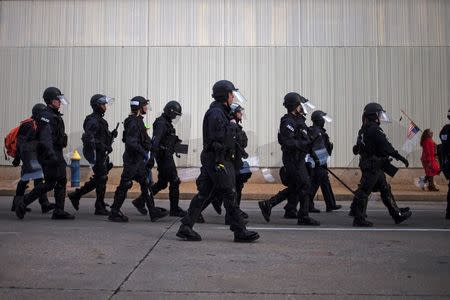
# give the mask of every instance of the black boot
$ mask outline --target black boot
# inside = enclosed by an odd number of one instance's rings
[[[401,223],[410,217],[411,217],[412,213],[411,211],[403,212],[399,211],[398,213],[392,216],[396,224],[400,224]]]
[[[56,207],[54,203],[51,203],[47,201],[46,203],[41,203],[41,210],[42,214],[45,214],[55,209],[55,207]]]
[[[310,207],[309,209],[309,213],[320,213],[320,210],[314,207]]]
[[[297,212],[292,210],[286,210],[284,214],[284,218],[289,219],[297,219]]]
[[[96,215],[100,215],[109,216],[110,212],[106,207],[107,207],[106,203],[104,201],[105,196],[106,192],[106,185],[101,185],[96,188],[96,197],[95,210],[94,214]]]
[[[266,222],[270,222],[270,218],[271,212],[272,207],[269,201],[269,200],[265,201],[259,201],[258,204],[260,208],[261,212],[263,216],[266,221]]]
[[[195,222],[198,223],[205,223],[205,220],[202,214],[200,213],[197,218]]]
[[[341,209],[343,207],[340,205],[335,205],[332,207],[326,208],[326,212],[332,212],[332,211]]]
[[[353,222],[353,226],[356,227],[372,227],[373,225],[373,223],[364,219],[365,218],[355,218]]]
[[[23,219],[26,213],[26,206],[24,202],[24,196],[15,196],[13,201],[14,203],[16,216],[20,219]]]
[[[244,230],[236,232],[234,232],[234,242],[249,243],[255,241],[260,237],[258,233],[254,231],[249,231],[245,229]]]
[[[297,225],[312,226],[320,226],[320,222],[314,219],[309,217],[310,216],[299,216],[298,218]]]
[[[139,213],[141,213],[143,215],[147,215],[148,212],[146,208],[145,209],[145,204],[141,196],[131,202],[135,206]]]
[[[149,214],[149,215],[151,222],[154,222],[162,218],[166,217],[169,213],[167,210],[158,208],[155,207],[154,202],[153,196],[151,194],[146,196],[145,203],[146,203]]]
[[[249,217],[247,213],[243,211],[239,208],[240,213],[243,219],[248,219]]]
[[[79,209],[79,204],[81,196],[80,192],[80,188],[79,190],[78,188],[74,190],[76,191],[69,192],[67,195],[71,202],[74,209],[78,211]]]
[[[57,220],[71,220],[75,219],[75,217],[74,215],[67,212],[63,210],[54,210],[53,214],[52,215],[52,219]]]
[[[179,229],[176,235],[178,237],[184,240],[191,241],[201,241],[201,236],[190,227],[187,225],[182,224]]]
[[[169,214],[170,216],[179,217],[183,217],[188,213],[182,209],[183,208],[177,207],[172,209],[170,209],[170,213]]]
[[[109,216],[108,215],[108,220],[112,222],[128,222],[128,217],[123,214],[120,210],[111,209],[111,212]]]
[[[110,215],[110,211],[106,208],[106,203],[102,202],[96,202],[95,205],[95,210],[94,214],[97,215],[109,216]]]
[[[13,212],[15,212],[16,208],[15,207],[14,199],[12,203],[11,210]],[[26,212],[31,212],[32,210],[31,208],[27,207],[25,208]]]

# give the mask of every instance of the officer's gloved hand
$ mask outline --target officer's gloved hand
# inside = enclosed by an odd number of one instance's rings
[[[111,136],[114,138],[116,138],[118,135],[118,130],[117,129],[113,129],[111,132]]]
[[[12,164],[15,168],[16,167],[20,165],[20,159],[15,158],[12,162]]]
[[[409,163],[407,159],[405,157],[401,156],[399,156],[398,159],[400,161],[404,164],[407,169],[409,167]]]
[[[354,155],[358,155],[360,150],[359,146],[358,145],[354,145],[352,149]]]
[[[227,173],[226,169],[224,165],[225,164],[223,164],[219,162],[220,163],[216,163],[214,170],[217,172],[222,173]]]

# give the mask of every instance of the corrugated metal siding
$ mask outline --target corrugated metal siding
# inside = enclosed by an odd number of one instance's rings
[[[224,0],[218,1],[196,0],[140,0],[50,1],[0,1],[0,104],[4,112],[0,132],[2,136],[21,119],[27,116],[32,105],[38,101],[45,87],[56,84],[72,100],[64,115],[70,138],[70,149],[79,148],[83,118],[90,111],[89,100],[94,93],[105,93],[116,97],[118,101],[105,115],[112,127],[128,115],[128,98],[140,94],[152,99],[153,110],[147,118],[149,124],[160,113],[165,102],[174,98],[183,104],[184,116],[177,127],[182,139],[190,141],[190,155],[178,160],[180,166],[199,165],[199,153],[202,147],[201,126],[203,115],[210,102],[211,86],[217,80],[225,78],[234,81],[250,101],[246,106],[247,118],[244,123],[250,138],[249,152],[260,157],[262,166],[278,166],[281,158],[276,136],[280,118],[284,113],[282,98],[287,91],[295,90],[309,98],[320,108],[335,118],[328,131],[336,143],[332,166],[347,166],[353,161],[351,150],[360,122],[362,108],[370,99],[378,99],[398,121],[401,109],[405,109],[423,129],[431,127],[436,133],[446,121],[445,114],[450,104],[450,1],[424,0],[340,0]],[[393,143],[400,147],[406,135],[406,122],[385,126]],[[113,161],[121,165],[122,143],[118,140],[114,146]],[[419,152],[412,155],[414,165],[419,166]]]

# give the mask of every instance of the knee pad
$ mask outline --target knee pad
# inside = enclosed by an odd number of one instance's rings
[[[65,190],[67,183],[67,178],[62,178],[64,179],[60,179],[56,182],[55,187],[62,188],[64,188]]]
[[[118,188],[121,187],[124,189],[128,189],[127,190],[131,188],[133,184],[133,182],[131,181],[121,181]]]
[[[179,178],[180,177],[175,177],[174,179],[170,181],[170,184],[173,185],[180,185],[181,181]]]

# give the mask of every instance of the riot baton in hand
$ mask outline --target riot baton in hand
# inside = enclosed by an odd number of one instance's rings
[[[354,195],[355,195],[355,191],[353,190],[342,180],[334,173],[329,169],[325,166],[320,166],[322,167],[326,170],[335,178],[345,187]]]

